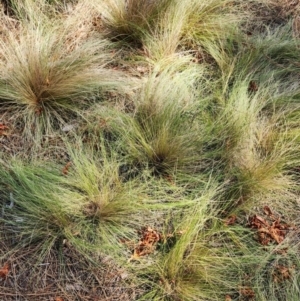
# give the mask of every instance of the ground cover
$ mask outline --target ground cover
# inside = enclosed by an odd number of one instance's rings
[[[215,0],[92,0],[2,0],[0,11],[0,300],[102,301],[106,300],[205,301],[215,300],[236,301],[295,301],[300,299],[300,202],[299,187],[300,175],[299,32],[300,4],[296,1],[255,0],[251,1]]]

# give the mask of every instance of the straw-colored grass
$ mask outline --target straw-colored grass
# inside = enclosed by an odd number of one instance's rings
[[[20,30],[14,30],[8,33],[0,42],[0,86],[1,108],[11,111],[15,118],[24,122],[24,135],[38,137],[50,132],[53,128],[57,127],[57,122],[61,124],[66,120],[68,111],[73,112],[79,107],[85,104],[93,93],[109,89],[114,89],[120,82],[120,75],[104,67],[111,61],[108,42],[94,36],[81,40],[80,34],[77,38],[69,36],[68,28],[72,26],[69,23],[65,29],[62,21],[53,22],[41,14],[40,17],[26,24],[22,24]]]
[[[299,300],[299,219],[300,143],[299,104],[299,46],[296,7],[291,1],[282,1],[180,0],[97,0],[93,1],[29,0],[11,0],[8,7],[0,11],[0,300],[38,300],[72,301],[107,300],[202,301],[217,300],[236,301],[271,300]]]

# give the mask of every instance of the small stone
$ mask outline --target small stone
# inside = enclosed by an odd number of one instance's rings
[[[74,129],[75,127],[76,126],[71,124],[69,125],[65,125],[62,129],[63,132],[68,132]]]

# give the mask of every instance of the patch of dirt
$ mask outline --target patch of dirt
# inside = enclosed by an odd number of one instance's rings
[[[36,258],[38,249],[28,248],[19,249],[8,257],[6,262],[0,262],[0,267],[8,267],[7,273],[2,278],[0,274],[0,300],[11,301],[15,300],[22,301],[76,301],[91,301],[118,300],[127,301],[136,300],[139,293],[137,289],[133,286],[130,276],[125,270],[119,267],[108,257],[93,258],[94,262],[87,260],[71,246],[66,243],[61,249],[52,250],[45,256],[44,260],[40,261]],[[4,256],[4,250],[11,252],[1,239],[0,245],[1,249],[0,256]]]

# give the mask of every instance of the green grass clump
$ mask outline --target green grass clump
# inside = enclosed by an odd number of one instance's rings
[[[72,165],[68,165],[63,168],[58,166],[54,168],[35,164],[23,164],[17,161],[11,163],[10,167],[1,169],[2,178],[6,181],[1,181],[2,193],[2,219],[6,230],[16,243],[15,247],[38,243],[45,252],[66,240],[79,251],[88,256],[91,251],[101,253],[116,250],[120,244],[120,239],[132,236],[139,222],[139,213],[142,203],[138,190],[133,194],[135,184],[131,183],[122,184],[119,174],[119,166],[117,162],[113,163],[104,157],[95,165],[89,156],[85,157],[82,152],[79,159],[78,154],[72,152]]]
[[[146,206],[143,207],[143,196],[136,182],[132,181],[124,183],[121,176],[120,171],[121,162],[118,162],[114,155],[110,158],[102,150],[103,157],[92,156],[89,152],[85,157],[82,152],[72,152],[71,158],[72,160],[72,166],[67,181],[70,185],[80,192],[82,197],[80,207],[81,212],[83,219],[83,241],[90,235],[102,251],[107,247],[110,252],[117,249],[121,239],[129,239],[134,236],[135,231],[140,223],[140,210],[146,209]],[[99,160],[99,164],[95,164],[94,160]]]
[[[271,192],[295,188],[294,175],[288,171],[299,164],[298,159],[297,134],[293,130],[293,136],[289,134],[289,117],[288,101],[294,103],[291,98],[286,97],[286,106],[279,105],[278,95],[276,83],[269,83],[270,88],[259,87],[256,91],[251,90],[251,76],[230,84],[222,96],[217,96],[215,112],[209,112],[215,122],[208,120],[208,124],[206,137],[211,140],[204,142],[205,148],[205,156],[214,161],[215,168],[214,172],[220,176],[222,180],[229,181],[230,196],[243,202],[261,193],[266,195]],[[292,109],[293,113],[298,112]]]
[[[119,78],[114,72],[104,68],[111,59],[109,52],[109,43],[103,39],[89,38],[83,41],[69,36],[68,27],[64,30],[64,24],[60,22],[55,23],[40,16],[39,20],[21,26],[20,30],[10,32],[0,43],[0,86],[1,108],[13,112],[16,120],[24,121],[24,134],[28,136],[40,137],[44,134],[48,134],[55,127],[57,122],[61,124],[66,121],[67,111],[75,111],[86,102],[93,93],[114,87]]]
[[[211,191],[207,190],[195,201],[197,203],[191,208],[186,211],[186,218],[182,220],[177,224],[175,232],[173,233],[176,238],[171,248],[166,248],[164,253],[159,255],[156,263],[145,263],[146,267],[141,268],[138,272],[146,285],[150,286],[149,292],[144,295],[140,300],[222,300],[227,295],[234,295],[238,290],[238,286],[242,284],[243,274],[247,272],[258,263],[258,256],[262,255],[257,252],[254,259],[253,251],[255,248],[255,241],[252,242],[248,232],[238,228],[227,228],[221,221],[214,218],[215,214],[213,207],[215,189]]]
[[[162,12],[167,7],[174,1],[170,0],[164,0],[160,1],[156,0],[152,1],[143,1],[131,0],[127,1],[119,0],[111,0],[107,1],[96,1],[95,3],[103,17],[104,34],[112,40],[121,40],[129,44],[141,46],[144,37],[148,34],[159,18]]]
[[[197,136],[191,131],[193,124],[190,120],[189,113],[193,104],[193,100],[194,96],[188,78],[196,82],[196,78],[200,75],[201,69],[195,68],[192,66],[178,75],[170,68],[161,71],[157,69],[152,72],[140,91],[136,103],[135,111],[132,115],[116,112],[111,118],[112,121],[107,123],[113,133],[115,133],[120,141],[118,144],[120,149],[131,163],[136,165],[149,167],[152,172],[157,175],[171,174],[176,171],[181,170],[193,169],[197,158]]]
[[[242,19],[241,13],[236,15],[235,10],[239,8],[239,3],[225,0],[216,0],[204,1],[190,0],[183,3],[177,0],[149,1],[140,1],[132,0],[128,1],[118,0],[111,0],[109,1],[97,1],[96,6],[102,16],[103,31],[106,36],[115,41],[121,41],[125,44],[140,48],[151,60],[158,61],[169,56],[173,56],[177,51],[191,49],[201,53],[205,52],[211,54],[211,48],[219,40],[225,40],[233,36],[231,35],[237,32],[238,26]]]
[[[292,32],[292,22],[287,23],[276,27],[266,27],[264,31],[252,35],[241,35],[239,40],[230,39],[221,45],[222,51],[221,53],[217,51],[213,55],[220,69],[222,79],[226,82],[231,83],[241,78],[248,77],[251,82],[251,89],[256,90],[260,87],[267,87],[275,83],[276,88],[278,95],[297,98],[299,93],[299,87],[297,77],[299,66],[299,59],[298,54],[299,42]]]
[[[1,232],[5,234],[5,239],[9,244],[10,248],[7,253],[2,256],[7,259],[20,249],[34,245],[36,246],[34,260],[37,265],[42,262],[49,254],[53,248],[57,248],[63,244],[63,240],[71,237],[74,232],[76,227],[75,222],[72,216],[76,213],[70,207],[66,208],[56,194],[66,194],[67,189],[61,185],[61,177],[56,170],[50,170],[44,166],[23,165],[25,164],[17,161],[8,168],[1,168],[1,177],[6,180],[1,182]],[[74,191],[73,198],[78,194]]]

